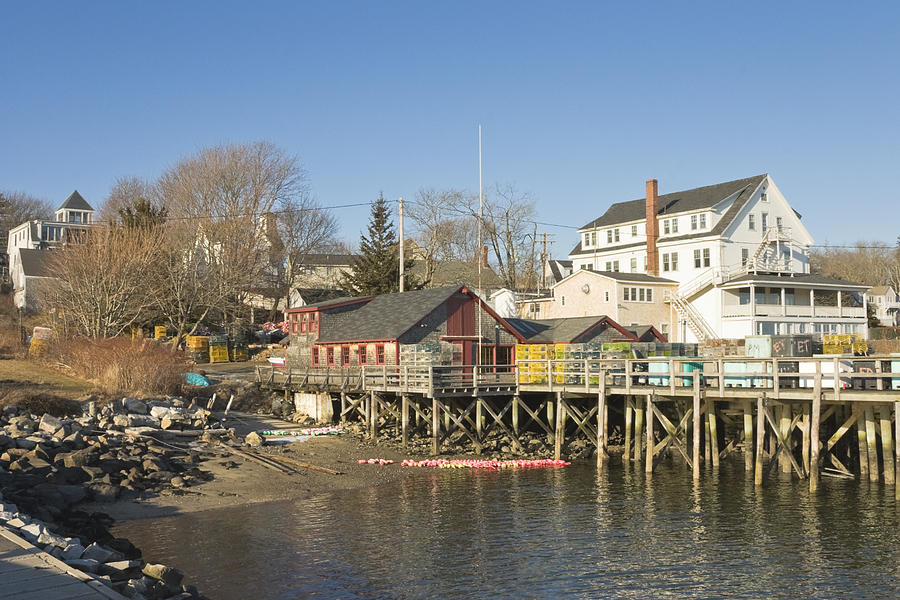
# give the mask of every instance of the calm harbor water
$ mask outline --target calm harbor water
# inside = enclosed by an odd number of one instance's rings
[[[591,466],[517,471],[424,470],[398,482],[370,489],[321,496],[304,502],[259,504],[148,521],[123,522],[114,530],[143,549],[145,558],[179,567],[208,596],[217,600],[320,598],[398,599],[465,598],[900,598],[900,533],[892,487],[825,478],[820,493],[810,497],[805,483],[773,477],[760,492],[738,464],[728,463],[716,474],[707,471],[696,487],[683,467],[661,465],[650,481],[639,471],[614,464],[600,478]]]

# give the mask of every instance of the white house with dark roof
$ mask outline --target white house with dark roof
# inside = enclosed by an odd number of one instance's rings
[[[897,326],[900,322],[900,297],[892,286],[887,285],[871,287],[866,294],[867,305],[873,307],[874,315],[882,326]]]
[[[7,251],[9,258],[9,275],[13,290],[16,306],[29,311],[35,308],[34,302],[36,294],[34,289],[28,290],[29,285],[36,286],[38,282],[47,279],[45,266],[46,258],[39,253],[76,239],[94,223],[94,210],[75,189],[56,211],[53,220],[34,220],[23,223],[9,231],[7,246]]]
[[[517,302],[518,316],[525,319],[536,320],[607,316],[627,328],[649,325],[668,337],[669,341],[682,341],[675,326],[679,316],[665,299],[677,289],[678,285],[675,281],[642,273],[628,273],[608,271],[597,271],[584,269],[576,271],[552,286],[549,295],[537,298],[523,299]]]
[[[648,274],[676,281],[679,287],[665,298],[678,317],[670,334],[677,341],[702,341],[709,338],[740,337],[756,334],[827,333],[866,333],[864,285],[809,276],[809,249],[814,240],[769,175],[762,175],[661,195],[656,180],[647,181],[645,198],[611,205],[603,215],[579,229],[580,241],[570,254],[574,269]],[[808,297],[810,304],[804,309],[798,308]]]

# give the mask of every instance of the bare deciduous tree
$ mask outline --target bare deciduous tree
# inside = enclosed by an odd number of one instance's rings
[[[209,148],[181,161],[161,176],[158,183],[159,198],[169,211],[170,220],[192,223],[205,257],[209,275],[219,291],[219,307],[224,313],[237,311],[251,289],[261,287],[271,273],[271,252],[265,234],[267,215],[280,206],[294,202],[306,189],[304,174],[296,159],[267,141],[247,144],[232,144]]]
[[[50,219],[53,215],[53,207],[48,200],[37,198],[21,191],[5,191],[0,193],[0,240],[3,244],[3,251],[5,251],[8,239],[8,231],[27,221],[41,219]]]
[[[900,282],[900,249],[880,242],[858,241],[853,248],[839,248],[827,247],[810,252],[811,272],[874,286],[889,284],[896,290]]]
[[[469,200],[466,192],[454,189],[442,190],[430,188],[418,190],[415,201],[410,204],[408,214],[414,226],[417,240],[424,256],[425,268],[424,283],[430,282],[434,274],[436,266],[440,262],[454,260],[475,261],[477,256],[477,218],[468,214]]]
[[[132,325],[143,325],[158,301],[158,289],[151,277],[156,271],[160,254],[160,239],[152,232],[112,227],[97,227],[86,233],[81,240],[49,253],[48,271],[59,280],[57,285],[47,286],[42,304],[58,311],[68,329],[90,337],[112,337],[126,332]]]
[[[285,308],[289,306],[291,289],[308,255],[322,251],[335,245],[338,228],[337,221],[331,213],[324,209],[304,190],[297,195],[280,200],[276,206],[276,211],[270,216],[266,228],[270,259],[270,280],[277,295],[272,310],[275,314],[279,309],[279,303],[283,299]]]
[[[534,225],[535,205],[529,194],[520,191],[512,184],[502,185],[498,184],[491,195],[484,196],[482,218],[484,243],[490,247],[503,284],[510,289],[524,289],[532,286],[536,283],[534,245],[529,239]],[[465,205],[461,208],[464,213],[477,218],[479,206],[477,197],[467,196]]]

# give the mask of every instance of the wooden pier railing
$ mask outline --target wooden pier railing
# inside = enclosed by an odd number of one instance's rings
[[[316,367],[257,367],[257,381],[270,388],[317,391],[371,391],[422,394],[426,396],[444,395],[511,394],[522,392],[556,392],[595,394],[603,387],[608,394],[638,394],[650,392],[665,396],[692,395],[694,388],[694,377],[699,378],[699,388],[705,393],[722,397],[756,397],[763,391],[769,398],[810,399],[814,389],[820,389],[827,400],[853,399],[882,401],[900,392],[900,357],[833,357],[763,358],[732,357],[716,359],[692,358],[521,360],[515,365]]]

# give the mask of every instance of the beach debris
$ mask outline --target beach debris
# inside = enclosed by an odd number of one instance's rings
[[[344,432],[344,427],[327,426],[326,427],[308,428],[297,430],[264,430],[256,432],[260,435],[265,436],[280,436],[295,437],[304,436],[311,437],[329,435],[336,435]]]
[[[563,460],[547,459],[525,459],[503,460],[459,459],[428,459],[419,461],[413,460],[404,460],[400,464],[407,467],[422,467],[458,469],[509,469],[562,467],[568,466],[572,463]]]
[[[358,464],[378,464],[382,465],[393,464],[394,462],[393,460],[380,458],[371,458],[367,459],[362,459],[358,460]]]

